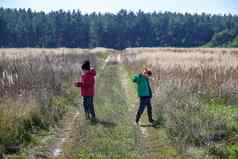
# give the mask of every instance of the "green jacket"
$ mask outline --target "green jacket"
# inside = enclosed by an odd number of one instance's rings
[[[152,92],[149,81],[148,77],[145,76],[141,74],[136,74],[135,76],[134,74],[132,81],[137,84],[137,93],[139,97],[152,97]]]

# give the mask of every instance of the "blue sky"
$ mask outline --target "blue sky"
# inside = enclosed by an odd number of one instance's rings
[[[155,11],[162,12],[166,11],[177,12],[186,13],[184,12],[195,13],[202,13],[202,12],[214,14],[227,14],[229,13],[238,15],[238,0],[0,0],[0,6],[8,8],[30,8],[37,11],[44,11],[48,12],[52,10],[57,10],[62,9],[66,10],[79,9],[84,13],[89,13],[94,11],[103,13],[108,12],[117,13],[121,8],[133,11],[137,11],[140,9],[146,12],[151,12]]]

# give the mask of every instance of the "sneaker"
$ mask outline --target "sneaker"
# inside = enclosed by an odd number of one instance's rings
[[[156,120],[152,119],[148,121],[153,124],[156,122],[154,121]]]

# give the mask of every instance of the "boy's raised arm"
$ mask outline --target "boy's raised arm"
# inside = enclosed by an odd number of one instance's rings
[[[138,82],[138,75],[137,74],[133,76],[132,81],[136,83]]]
[[[75,87],[82,87],[82,82],[78,81],[75,81],[74,83]]]

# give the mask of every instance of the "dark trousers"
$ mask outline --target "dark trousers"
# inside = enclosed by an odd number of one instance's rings
[[[148,117],[149,122],[152,122],[153,121],[152,114],[151,98],[152,97],[140,97],[140,103],[138,111],[136,117],[136,122],[139,122],[140,118],[144,111],[145,107],[147,107],[147,111]]]
[[[93,100],[93,96],[84,96],[83,99],[83,103],[84,109],[86,116],[86,117],[90,117],[91,115],[91,119],[95,119],[95,114]]]

